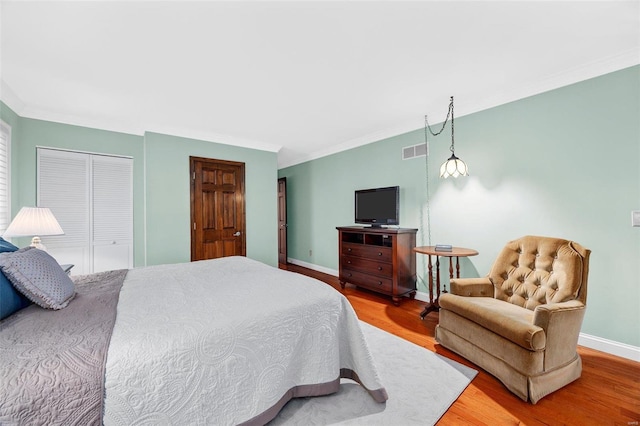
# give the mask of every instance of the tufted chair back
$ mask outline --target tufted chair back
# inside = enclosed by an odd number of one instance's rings
[[[494,287],[494,298],[533,310],[539,305],[573,300],[579,300],[586,306],[587,284],[590,250],[586,249],[577,243],[571,241],[555,238],[535,236],[526,236],[507,243],[497,258],[488,275]]]

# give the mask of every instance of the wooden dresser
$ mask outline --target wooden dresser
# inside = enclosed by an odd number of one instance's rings
[[[339,234],[339,278],[342,288],[348,283],[391,296],[394,304],[398,305],[401,297],[406,296],[413,298],[416,292],[416,264],[414,251],[417,229],[397,228],[343,227],[337,227]]]

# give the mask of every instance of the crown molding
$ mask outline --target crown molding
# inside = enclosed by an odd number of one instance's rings
[[[482,102],[468,107],[456,116],[466,115],[533,96],[581,82],[640,64],[640,49],[631,49],[575,67],[551,74],[534,81],[524,81],[502,92],[498,93]]]
[[[153,132],[248,148],[273,152],[280,152],[283,146],[261,141],[240,138],[229,135],[183,128],[170,128],[124,121],[113,121],[76,116],[28,106],[15,93],[4,80],[0,79],[0,99],[17,114],[22,117],[143,136],[145,132]],[[458,107],[456,111],[458,117],[485,110],[609,73],[640,64],[640,50],[632,49],[548,76],[535,81],[525,81],[474,104],[465,104],[462,108]],[[288,159],[285,152],[279,154],[278,168],[283,168],[310,161],[419,129],[424,125],[424,116],[420,115],[401,124],[339,143],[331,147],[301,155]],[[433,116],[434,122],[445,118]]]
[[[278,153],[282,146],[254,140],[240,138],[228,135],[210,132],[201,132],[196,130],[153,125],[145,126],[129,122],[87,118],[28,106],[21,100],[4,80],[0,80],[0,99],[20,117],[102,130],[134,135],[141,136],[148,132],[171,135],[184,138],[195,139],[203,141]]]
[[[280,169],[324,157],[379,141],[418,129],[425,118],[421,118],[421,123],[413,120],[402,124],[378,131],[337,144],[325,149],[315,151],[306,155],[302,155],[290,160],[285,159],[280,161],[278,165]]]
[[[22,111],[24,110],[25,106],[24,102],[21,100],[4,80],[0,78],[0,101],[1,101],[17,114],[21,116]]]
[[[554,74],[546,76],[536,81],[525,81],[480,102],[473,104],[466,103],[463,108],[456,107],[456,117],[460,117],[502,105],[546,92],[640,64],[640,50],[632,49]],[[424,126],[424,115],[392,128],[385,129],[346,141],[327,149],[320,150],[285,161],[279,164],[279,168],[288,167],[382,140],[391,137],[417,130]],[[440,117],[434,115],[432,120],[436,123],[445,119],[444,114]]]
[[[149,126],[144,132],[155,133],[209,142],[222,144],[270,152],[279,152],[282,146],[270,143],[250,139],[240,138],[225,134],[210,132],[203,132],[195,130],[166,126]]]
[[[56,123],[107,131],[140,136],[144,135],[144,130],[140,127],[128,122],[113,120],[106,120],[73,115],[49,110],[48,109],[25,106],[19,114],[22,117],[37,120],[47,121]]]

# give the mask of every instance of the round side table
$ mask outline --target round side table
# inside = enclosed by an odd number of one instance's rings
[[[436,251],[436,246],[423,246],[412,249],[417,253],[428,255],[428,269],[429,303],[421,313],[420,316],[422,320],[430,312],[439,310],[438,300],[440,296],[440,257],[449,257],[449,265],[450,279],[454,278],[453,258],[455,258],[456,268],[456,278],[460,278],[460,272],[459,257],[468,257],[478,255],[477,251],[472,249],[459,247],[452,247],[451,251]],[[432,270],[433,269],[432,260],[433,255],[436,259],[436,271],[435,294],[434,293],[434,282]],[[445,287],[444,292],[447,292]]]

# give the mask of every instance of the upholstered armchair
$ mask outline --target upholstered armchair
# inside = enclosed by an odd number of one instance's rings
[[[439,324],[436,328],[436,340],[443,346],[461,355],[496,377],[512,392],[522,399],[534,404],[547,395],[579,378],[582,370],[582,363],[577,351],[577,343],[586,307],[588,270],[590,251],[575,242],[549,237],[526,236],[505,245],[487,276],[482,278],[453,279],[450,286],[451,292],[440,296]]]

